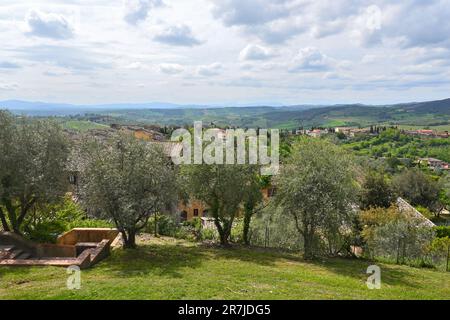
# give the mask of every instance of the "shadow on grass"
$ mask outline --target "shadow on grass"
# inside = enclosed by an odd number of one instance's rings
[[[304,262],[301,256],[295,253],[271,248],[254,247],[250,246],[250,247],[239,245],[234,245],[227,247],[217,246],[206,248],[200,247],[204,250],[208,250],[218,257],[228,259],[233,259],[250,263],[258,264],[264,266],[275,266],[277,262],[283,259],[295,262]]]
[[[282,258],[301,261],[301,258],[290,254],[257,250],[251,248],[239,247],[232,247],[228,248],[220,247],[208,248],[196,245],[190,246],[171,244],[144,244],[133,250],[125,250],[121,249],[113,251],[111,256],[97,265],[91,272],[113,273],[120,277],[153,275],[164,276],[179,278],[183,276],[180,270],[184,268],[201,269],[204,262],[208,260],[218,259],[237,260],[265,266],[275,266],[276,262]]]
[[[404,267],[397,265],[388,265],[384,263],[375,262],[363,259],[351,258],[327,258],[312,260],[305,260],[300,254],[280,249],[269,249],[258,247],[233,246],[235,247],[225,248],[216,247],[214,253],[219,257],[229,259],[235,259],[251,263],[255,263],[267,266],[273,266],[281,260],[285,260],[298,263],[324,268],[338,275],[349,277],[366,282],[370,274],[366,274],[368,266],[381,264],[382,279],[383,283],[390,285],[402,285],[414,288],[421,286],[413,280],[418,276],[416,271],[420,272],[419,269],[408,270]]]
[[[133,250],[117,250],[113,252],[111,257],[100,263],[92,272],[109,272],[121,277],[126,277],[152,275],[182,278],[183,274],[182,269],[189,268],[194,272],[198,269],[202,270],[204,262],[208,260],[235,260],[270,267],[276,267],[277,263],[285,261],[295,262],[306,267],[310,265],[328,270],[338,275],[359,280],[363,284],[369,276],[366,272],[368,266],[378,263],[360,259],[328,258],[319,260],[307,261],[297,254],[280,250],[238,246],[221,247],[188,246],[162,243],[164,244],[144,244]],[[387,265],[381,264],[382,279],[383,283],[394,286],[401,285],[415,288],[421,286],[414,280],[420,270],[408,270],[404,267],[393,265]]]
[[[199,248],[195,247],[180,246],[163,244],[154,244],[150,245],[140,245],[137,249],[131,250],[115,250],[110,257],[98,265],[102,272],[109,272],[114,273],[121,277],[138,276],[153,274],[161,276],[178,277],[183,277],[179,270],[186,267],[193,268],[199,268],[205,258],[204,254]]]
[[[367,268],[372,265],[376,265],[380,266],[381,272],[381,279],[382,283],[392,286],[406,286],[410,288],[418,288],[421,286],[413,280],[417,277],[417,273],[412,270],[407,270],[405,267],[397,265],[389,265],[364,259],[352,258],[325,258],[325,259],[310,261],[304,261],[304,263],[310,264],[324,268],[336,274],[360,280],[365,283],[371,274],[367,274]]]

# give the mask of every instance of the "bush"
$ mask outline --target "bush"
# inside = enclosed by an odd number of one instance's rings
[[[398,210],[394,205],[387,209],[379,208],[371,209],[361,213],[360,217],[361,221],[364,226],[362,233],[365,243],[366,250],[372,258],[386,258],[397,263],[422,264],[428,264],[428,249],[434,237],[434,229],[424,225],[422,220],[402,214]]]
[[[65,224],[61,221],[48,221],[40,223],[36,225],[26,233],[26,237],[30,240],[42,243],[55,243],[58,236],[66,231]]]
[[[231,242],[238,243],[243,243],[243,219],[236,219],[233,225],[231,232]]]
[[[59,235],[74,228],[101,228],[105,227],[109,228],[113,227],[113,223],[103,220],[93,219],[89,219],[81,208],[68,196],[63,199],[61,203],[37,209],[34,215],[31,215],[24,229],[24,236],[33,241],[45,243],[54,243]]]
[[[255,216],[252,220],[250,228],[250,241],[251,245],[285,249],[290,250],[302,250],[303,246],[303,239],[298,235],[298,231],[296,228],[294,219],[292,217],[284,215],[282,209],[274,206],[268,206],[260,213]]]
[[[175,221],[174,217],[167,215],[159,215],[156,217],[157,223],[157,234],[159,235],[171,237],[175,237],[175,236],[178,231],[180,227],[180,224]],[[154,234],[155,230],[155,218],[153,215],[149,220],[147,227],[145,228],[145,232],[147,233]]]
[[[201,219],[199,218],[194,218],[193,220],[184,222],[181,226],[177,231],[175,235],[176,238],[179,238],[191,241],[201,241],[202,239],[202,226]]]
[[[446,267],[445,268],[446,271],[450,271],[449,269],[450,251],[450,237],[446,236],[448,237],[439,237],[435,239],[434,239],[429,248],[430,253],[432,257],[433,263],[436,265],[442,264]]]
[[[439,226],[434,228],[436,233],[436,237],[439,238],[443,238],[447,237],[450,238],[450,226]]]
[[[212,241],[216,242],[219,241],[219,235],[216,229],[208,228],[203,228],[201,232],[201,237],[203,241]]]
[[[434,215],[433,214],[428,208],[421,206],[417,206],[416,209],[423,215],[427,218],[429,219],[433,219]]]

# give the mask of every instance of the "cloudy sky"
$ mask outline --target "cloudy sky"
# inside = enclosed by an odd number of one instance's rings
[[[15,99],[90,104],[120,102],[142,102],[161,101],[177,103],[216,104],[264,104],[345,103],[349,102],[384,103],[450,98],[450,0],[411,0],[395,1],[373,0],[62,0],[0,0],[0,100]]]

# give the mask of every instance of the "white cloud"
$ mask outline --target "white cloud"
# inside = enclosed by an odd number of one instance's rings
[[[44,45],[40,45],[36,46],[19,47],[15,51],[19,57],[42,65],[49,65],[71,70],[84,72],[94,70],[102,69],[111,67],[111,62],[108,61],[100,55],[90,51],[74,47],[66,46]]]
[[[16,83],[1,83],[0,81],[0,91],[15,91],[19,89],[19,85]]]
[[[294,103],[332,102],[361,100],[367,102],[445,99],[450,91],[450,5],[449,0],[409,1],[364,0],[211,0],[172,0],[130,0],[126,1],[96,0],[4,0],[0,6],[0,72],[6,74],[8,79],[0,94],[1,99],[16,98],[88,103],[98,103],[122,101],[177,100],[173,102],[206,103],[232,100],[245,105],[249,100]],[[136,84],[146,84],[145,90]]]
[[[155,41],[166,44],[176,46],[185,46],[190,47],[199,45],[203,42],[200,41],[194,36],[190,27],[185,25],[176,25],[174,26],[166,27],[163,31],[156,35],[153,39]]]
[[[22,67],[18,64],[12,62],[4,61],[0,61],[0,69],[18,69]]]
[[[73,27],[69,22],[63,15],[54,13],[45,13],[34,9],[29,11],[26,17],[26,22],[28,26],[29,30],[27,34],[32,36],[48,38],[55,39],[71,39],[74,35],[74,31]]]
[[[124,20],[131,25],[135,25],[140,22],[147,19],[148,16],[151,9],[161,6],[163,4],[161,0],[123,0],[124,8]]]
[[[199,66],[197,69],[197,74],[203,76],[212,76],[220,74],[222,72],[223,68],[222,64],[218,63],[214,63],[212,64]]]
[[[380,6],[372,5],[361,8],[361,12],[355,19],[353,32],[359,39],[363,45],[369,46],[380,45],[384,42],[391,42],[398,46],[403,47],[442,46],[450,48],[450,40],[448,36],[450,33],[450,4],[446,1],[436,1],[418,1],[402,2],[391,4],[381,1]]]
[[[134,61],[136,62],[132,62],[124,66],[125,69],[136,70],[142,70],[147,68],[148,67],[144,64],[140,62]]]
[[[265,60],[269,59],[274,56],[273,55],[272,51],[268,48],[258,45],[252,44],[250,44],[244,48],[240,53],[239,58],[241,61],[252,60]]]
[[[290,0],[269,1],[263,0],[248,0],[244,1],[240,0],[214,0],[213,14],[224,22],[227,26],[240,25],[258,25],[291,15],[288,9]]]
[[[165,64],[160,64],[159,67],[160,72],[171,75],[179,74],[183,72],[184,70],[183,66],[182,66],[178,64],[174,64],[164,63]]]
[[[292,72],[302,71],[315,72],[327,71],[331,68],[333,63],[332,59],[325,55],[318,49],[314,47],[308,47],[300,50],[297,56],[293,60],[289,69]]]

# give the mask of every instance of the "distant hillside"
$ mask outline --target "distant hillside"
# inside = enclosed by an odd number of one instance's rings
[[[180,125],[191,124],[195,121],[201,120],[208,124],[213,123],[219,126],[257,127],[282,128],[290,129],[302,127],[322,126],[326,127],[347,126],[367,126],[373,124],[423,126],[421,127],[436,126],[450,126],[450,99],[442,101],[391,105],[392,106],[370,106],[358,104],[310,108],[296,107],[251,107],[203,109],[180,109],[118,110],[102,112],[100,114],[110,116],[120,122],[135,122]]]
[[[123,110],[140,109],[138,110],[147,109],[171,109],[204,108],[205,106],[190,105],[170,104],[172,103],[159,102],[141,103],[137,104],[133,103],[129,104],[110,104],[88,105],[81,105],[58,103],[34,102],[15,100],[7,100],[5,101],[0,101],[0,109],[7,109],[18,114],[24,114],[34,116],[58,116],[73,115],[96,112],[101,112],[107,110]]]
[[[425,102],[413,103],[401,105],[395,105],[398,107],[402,107],[409,112],[423,113],[440,114],[450,115],[450,99],[446,99],[444,100]]]
[[[301,105],[278,107],[269,106],[239,107],[212,107],[168,104],[164,103],[130,104],[122,104],[87,106],[82,106],[63,104],[52,104],[37,102],[7,101],[0,102],[0,109],[5,108],[9,109],[16,113],[37,116],[54,116],[77,115],[82,120],[97,121],[103,117],[105,122],[135,123],[167,125],[191,125],[195,121],[201,120],[208,124],[213,123],[218,126],[224,126],[280,128],[292,129],[302,127],[321,126],[325,127],[348,126],[367,126],[371,124],[398,125],[402,126],[435,127],[445,128],[450,127],[450,98],[446,100],[375,106],[356,104],[325,106]]]
[[[287,122],[291,123],[295,122],[302,126],[363,126],[380,123],[391,125],[435,126],[450,125],[450,99],[445,99],[447,100],[404,104],[399,104],[388,106],[345,105],[320,108],[296,111],[276,110],[262,115],[268,122],[270,126],[279,126]]]

